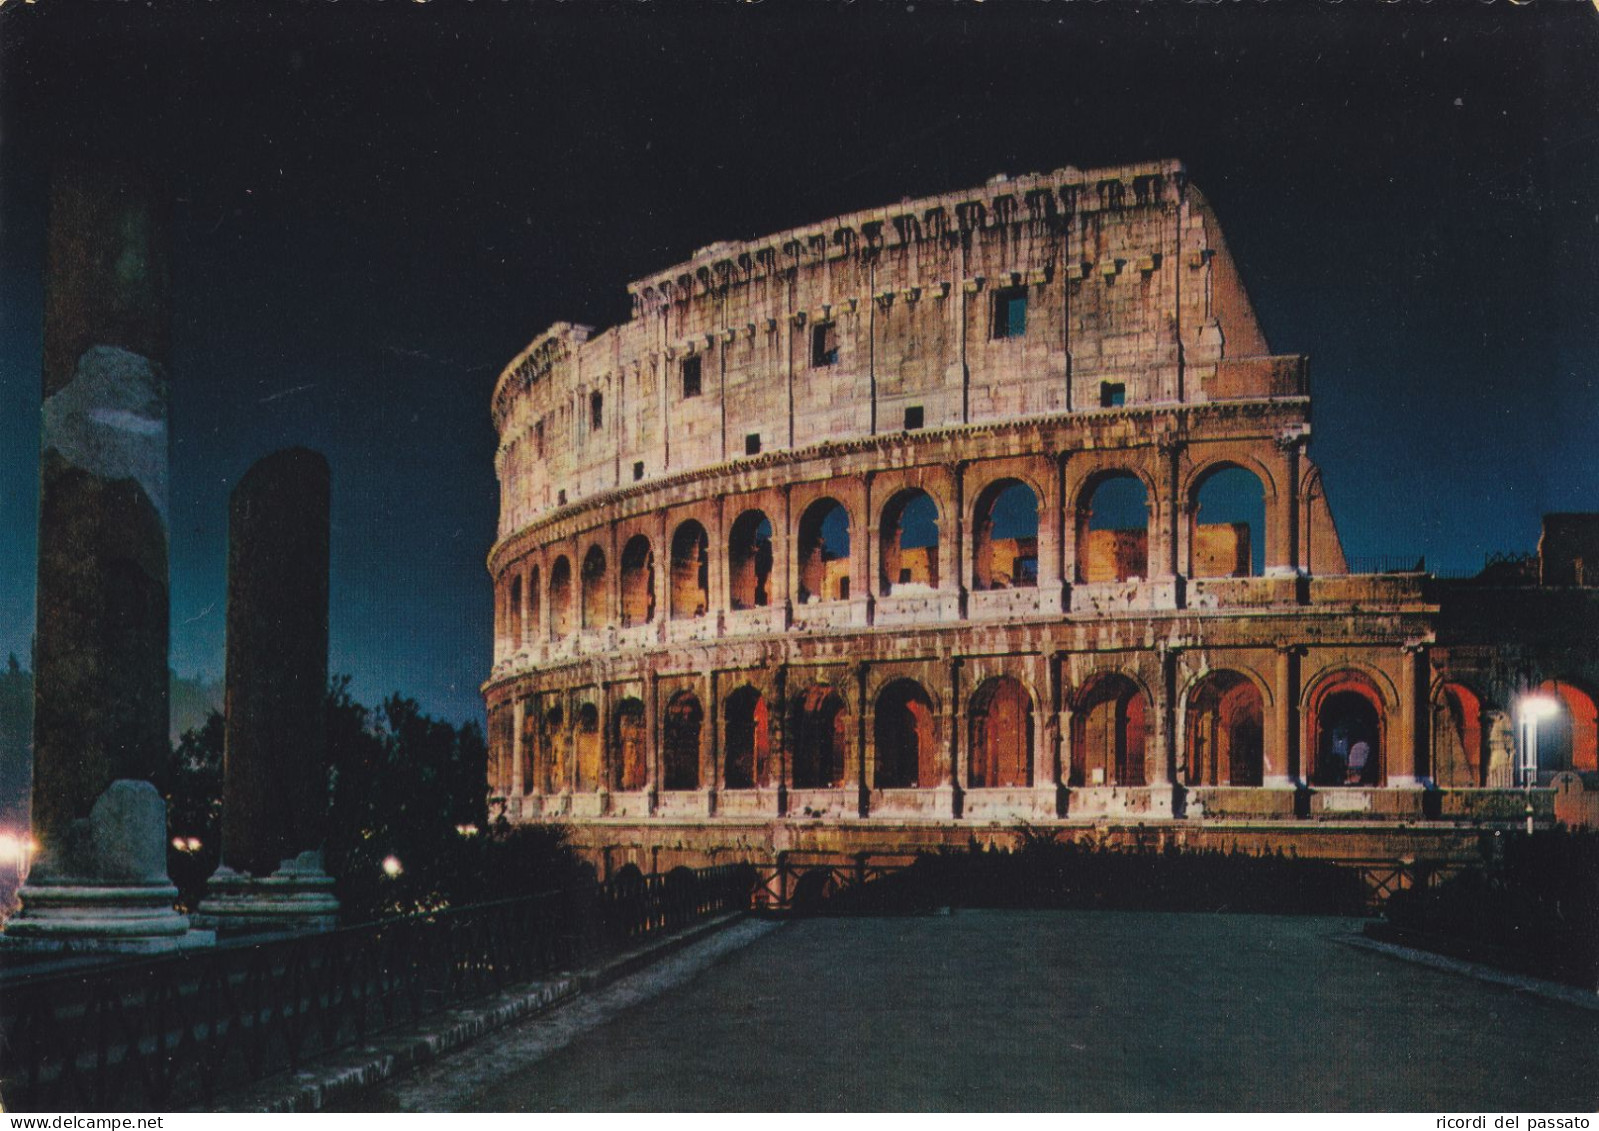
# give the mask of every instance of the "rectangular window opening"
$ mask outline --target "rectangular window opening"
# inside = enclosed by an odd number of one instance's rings
[[[632,472],[634,481],[639,481],[643,479],[645,471],[645,465],[643,461],[638,461],[633,464]]]
[[[1020,338],[1025,334],[1027,313],[1028,294],[1025,285],[998,289],[994,293],[993,306],[992,339]]]
[[[761,439],[760,434],[755,433],[745,435],[745,454],[749,456],[759,454],[761,450]]]
[[[702,358],[698,355],[693,355],[683,360],[681,373],[682,377],[682,394],[684,399],[701,396],[702,383]]]
[[[1125,399],[1126,391],[1124,383],[1102,382],[1100,392],[1100,406],[1103,408],[1120,407],[1125,405]]]
[[[831,366],[838,362],[838,347],[836,325],[831,322],[813,324],[811,339],[811,367]]]
[[[908,406],[904,412],[904,429],[908,431],[920,429],[924,426],[924,406]]]
[[[600,431],[603,426],[603,395],[597,391],[590,395],[590,431]]]
[[[557,501],[559,506],[564,506],[567,502],[567,492],[564,488],[558,491]]]

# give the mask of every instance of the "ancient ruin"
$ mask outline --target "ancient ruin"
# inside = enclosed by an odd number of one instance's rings
[[[322,862],[328,811],[325,695],[328,679],[330,468],[324,456],[308,449],[291,447],[253,463],[234,489],[230,499],[222,861],[199,908],[201,921],[227,933],[256,929],[332,929],[339,906]]]
[[[1595,530],[1591,515],[1553,523],[1544,547],[1566,557],[1456,583],[1415,571],[1351,572],[1313,460],[1306,358],[1271,353],[1212,208],[1178,162],[1024,176],[699,251],[687,262],[631,284],[633,318],[602,333],[561,322],[508,364],[493,393],[502,520],[489,560],[496,596],[494,667],[487,684],[491,791],[514,820],[561,819],[608,869],[808,853],[850,857],[1013,837],[1022,827],[1369,860],[1452,856],[1474,846],[1477,829],[1591,816],[1599,779],[1593,574],[1580,560]]]

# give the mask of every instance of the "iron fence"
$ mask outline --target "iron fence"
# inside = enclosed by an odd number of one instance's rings
[[[434,1014],[497,990],[563,971],[651,934],[679,929],[711,914],[749,907],[756,873],[737,865],[659,876],[626,876],[592,887],[456,908],[324,933],[170,955],[95,968],[15,977],[0,985],[0,1096],[7,1110],[175,1110],[213,1107],[218,1093],[285,1071],[296,1071],[310,1058],[362,1043],[377,1032]]]

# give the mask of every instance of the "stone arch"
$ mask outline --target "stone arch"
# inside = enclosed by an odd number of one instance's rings
[[[874,784],[878,788],[925,788],[948,784],[943,762],[939,756],[938,725],[933,701],[921,684],[909,677],[890,680],[879,692],[875,702],[873,731],[875,758]]]
[[[730,607],[735,610],[767,607],[771,600],[771,577],[773,566],[773,525],[761,509],[749,509],[740,514],[731,527],[728,548]]]
[[[1188,528],[1188,575],[1196,578],[1260,576],[1264,573],[1267,517],[1271,493],[1267,479],[1253,461],[1243,462],[1232,459],[1217,459],[1192,476],[1185,497]],[[1213,521],[1205,522],[1207,508]]]
[[[578,706],[575,718],[576,723],[574,768],[575,772],[574,792],[592,792],[601,787],[602,741],[599,712],[596,705],[590,702],[583,702]]]
[[[656,607],[655,568],[652,545],[645,534],[636,534],[628,540],[623,549],[620,567],[620,584],[621,624],[625,629],[653,622]]]
[[[540,787],[542,742],[541,735],[541,717],[536,700],[524,700],[521,737],[522,779],[524,794],[530,794]]]
[[[1041,494],[1031,483],[1013,477],[994,480],[980,491],[973,508],[972,533],[972,588],[978,590],[1036,587],[1037,583],[1039,514]]]
[[[668,701],[662,721],[662,789],[668,791],[692,791],[700,788],[700,762],[701,736],[704,713],[698,697],[689,691],[680,691]]]
[[[520,574],[515,574],[511,579],[507,597],[507,622],[506,643],[510,652],[520,650],[523,638],[524,624],[523,601],[523,582]]]
[[[707,614],[709,602],[708,569],[708,537],[704,528],[697,520],[689,519],[678,525],[673,535],[671,547],[671,574],[670,615],[673,620],[696,618]]]
[[[1142,474],[1130,468],[1108,468],[1090,475],[1080,490],[1075,511],[1076,532],[1076,574],[1078,582],[1091,583],[1147,578],[1150,572],[1150,533],[1155,493]],[[1102,504],[1098,514],[1095,508],[1096,501]]]
[[[813,501],[802,514],[798,526],[797,549],[798,599],[800,603],[847,599],[850,595],[850,516],[847,508],[831,497],[825,496]]]
[[[606,596],[606,562],[604,552],[599,545],[592,545],[585,556],[581,573],[581,626],[586,629],[601,628],[607,623]]]
[[[896,492],[883,507],[879,532],[880,552],[879,588],[882,595],[904,595],[938,588],[939,582],[939,507],[933,496],[924,489],[913,487]]]
[[[1309,721],[1312,786],[1371,785],[1383,785],[1386,771],[1386,704],[1380,688],[1366,672],[1346,667],[1323,674],[1311,691]]]
[[[1185,720],[1185,783],[1192,786],[1260,786],[1264,779],[1265,700],[1257,683],[1246,675],[1228,668],[1209,672],[1192,687],[1187,698],[1187,712]]]
[[[835,688],[818,683],[792,699],[789,733],[791,777],[795,789],[833,788],[844,784],[850,741],[849,737],[850,715],[845,699]]]
[[[1148,694],[1138,682],[1123,673],[1105,672],[1089,677],[1075,698],[1075,716],[1071,744],[1070,786],[1098,785],[1141,786],[1147,783],[1145,765],[1150,707]]]
[[[1480,786],[1486,784],[1487,765],[1484,756],[1486,731],[1481,697],[1466,684],[1451,679],[1437,684],[1432,697],[1432,718],[1429,730],[1432,747],[1429,762],[1433,781],[1440,786],[1453,787]]]
[[[1010,676],[997,676],[984,681],[973,694],[969,711],[970,738],[968,760],[968,784],[970,788],[1027,787],[1033,785],[1033,697],[1020,681]]]
[[[551,632],[552,639],[560,639],[572,633],[574,619],[571,562],[564,554],[555,559],[550,571],[549,591]]]
[[[762,788],[769,784],[770,732],[767,703],[760,691],[746,683],[734,690],[724,702],[724,754],[723,787],[728,790]]]
[[[557,794],[566,789],[564,714],[562,707],[557,703],[547,708],[542,714],[539,733],[539,760],[542,770],[542,791],[547,794]]]
[[[1550,679],[1542,682],[1533,693],[1554,700],[1559,708],[1555,715],[1538,723],[1536,764],[1542,781],[1544,775],[1569,771],[1581,773],[1599,770],[1599,715],[1593,695],[1585,689],[1565,679]]]
[[[619,791],[635,791],[645,789],[648,780],[646,710],[642,701],[634,696],[620,700],[614,705],[611,724],[612,738],[611,770],[613,782],[612,788]]]

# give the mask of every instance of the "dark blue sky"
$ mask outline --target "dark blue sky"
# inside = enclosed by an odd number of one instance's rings
[[[898,198],[979,184],[990,175],[1178,156],[1215,205],[1274,349],[1311,354],[1317,459],[1349,553],[1425,556],[1433,568],[1475,570],[1487,551],[1533,549],[1543,510],[1599,510],[1599,67],[1599,18],[1591,4],[1088,5],[513,5],[99,6],[44,4],[0,10],[0,622],[0,652],[27,653],[32,625],[45,144],[93,115],[147,128],[176,171],[172,508],[173,664],[182,673],[222,674],[227,491],[255,457],[296,442],[324,449],[334,468],[332,663],[367,701],[400,689],[445,718],[479,717],[492,614],[484,564],[497,509],[487,397],[501,365],[555,319],[606,325],[626,315],[625,283],[718,239],[749,237]]]

